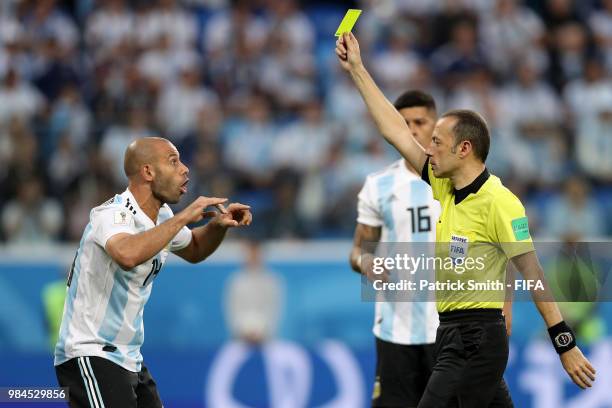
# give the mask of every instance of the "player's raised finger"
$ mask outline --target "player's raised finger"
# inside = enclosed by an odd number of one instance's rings
[[[249,210],[251,207],[248,205],[247,205],[240,203],[231,203],[228,207],[228,211],[245,210]]]
[[[212,197],[199,197],[198,202],[203,205],[207,207],[210,206],[215,206],[218,204],[222,204],[228,201],[228,199],[226,198]]]

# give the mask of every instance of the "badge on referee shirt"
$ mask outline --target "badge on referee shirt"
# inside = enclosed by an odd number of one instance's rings
[[[461,260],[467,256],[468,246],[469,242],[468,237],[451,234],[451,237],[449,245],[449,255],[454,264],[460,263],[457,261]]]
[[[526,240],[530,237],[528,223],[528,219],[526,216],[521,218],[513,219],[511,222],[512,229],[515,239],[518,241]]]

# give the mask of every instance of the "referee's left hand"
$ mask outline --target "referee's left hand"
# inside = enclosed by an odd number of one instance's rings
[[[243,226],[247,226],[251,224],[252,220],[252,214],[250,210],[250,206],[239,203],[231,203],[226,209],[221,203],[217,208],[221,211],[217,213],[212,221],[218,225],[225,228]]]
[[[583,389],[591,387],[592,383],[595,379],[596,370],[594,368],[582,353],[580,349],[577,346],[563,353],[560,356],[561,361],[564,368],[574,383]]]

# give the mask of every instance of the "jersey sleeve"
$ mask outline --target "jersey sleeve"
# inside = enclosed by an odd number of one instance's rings
[[[120,233],[134,234],[134,225],[133,214],[126,209],[118,206],[108,206],[103,208],[95,209],[91,215],[91,219],[93,238],[95,242],[104,248],[108,240],[113,236]]]
[[[171,240],[167,247],[171,251],[177,251],[182,249],[188,246],[192,239],[192,233],[190,229],[185,225]],[[168,205],[164,205],[160,210],[160,219],[164,222],[173,217],[174,215],[171,209]]]
[[[381,214],[376,196],[376,189],[372,178],[368,177],[358,195],[358,216],[357,221],[358,223],[372,227],[379,227],[383,225],[383,219]]]
[[[188,246],[192,239],[192,233],[190,229],[185,225],[172,240],[169,244],[168,249],[174,252],[182,249]]]
[[[434,176],[432,168],[428,157],[422,170],[421,177],[424,181],[430,185],[433,193],[433,198],[438,201],[442,202],[447,195],[452,193],[452,187],[450,179],[442,178],[438,178]]]
[[[509,192],[506,194],[501,194],[492,201],[491,216],[489,224],[492,241],[500,244],[501,248],[508,258],[511,258],[534,250],[533,242],[529,230],[528,219],[523,206],[519,199],[513,194]]]

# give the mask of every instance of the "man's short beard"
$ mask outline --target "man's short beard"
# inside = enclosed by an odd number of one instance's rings
[[[155,184],[153,184],[152,187],[152,193],[153,197],[159,201],[161,205],[168,203],[169,204],[175,204],[179,202],[180,198],[173,200],[166,196],[158,192]]]

